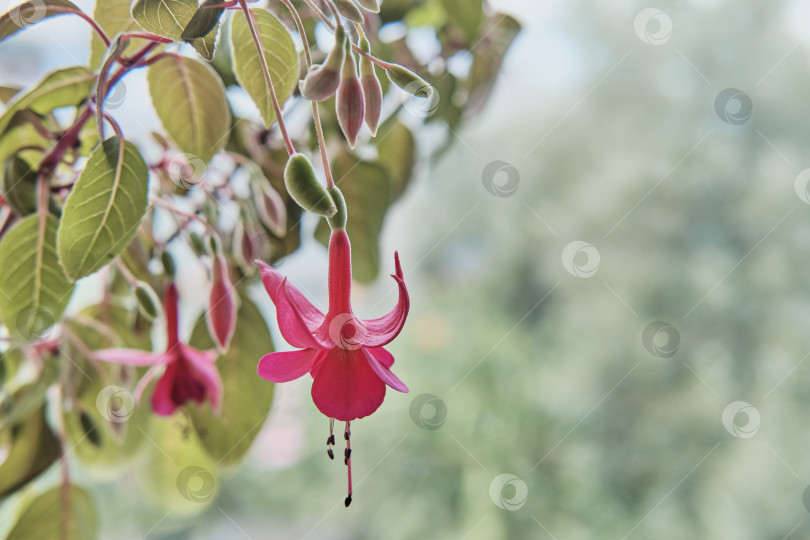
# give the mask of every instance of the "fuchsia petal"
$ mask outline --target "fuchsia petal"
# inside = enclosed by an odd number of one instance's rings
[[[143,393],[148,385],[154,378],[161,367],[163,367],[161,363],[157,363],[149,368],[142,378],[139,381],[136,385],[133,395],[136,403],[140,404]]]
[[[388,351],[380,346],[375,348],[367,348],[366,351],[374,356],[378,362],[379,362],[389,369],[393,366],[394,362],[394,358],[392,354]]]
[[[410,303],[409,296],[403,279],[403,275],[397,252],[395,255],[395,262],[396,274],[391,276],[395,279],[399,288],[399,298],[396,307],[386,315],[380,318],[363,321],[366,331],[363,341],[363,345],[367,347],[380,347],[390,342],[397,336],[404,326],[409,311]]]
[[[312,334],[320,327],[324,319],[324,314],[319,310],[299,291],[293,285],[288,282],[286,286],[290,304],[294,306],[309,329]],[[272,267],[261,261],[256,261],[262,276],[262,280],[266,290],[274,303],[278,306],[279,287],[286,278]]]
[[[176,362],[172,362],[167,365],[166,370],[157,383],[151,397],[152,410],[158,415],[167,416],[172,415],[179,406],[172,397],[172,391],[173,391],[178,371]]]
[[[276,306],[278,326],[283,336],[288,343],[294,347],[302,349],[323,349],[334,345],[328,342],[322,343],[313,335],[313,331],[307,326],[307,321],[301,312],[298,311],[291,297],[290,290],[293,287],[288,287],[285,279],[281,283],[276,294]]]
[[[162,353],[153,353],[148,351],[133,349],[114,348],[95,351],[93,356],[97,360],[133,366],[143,366],[157,364],[161,362],[164,356]]]
[[[361,350],[349,350],[336,348],[327,352],[316,372],[311,392],[314,403],[321,412],[328,417],[341,421],[349,421],[370,415],[382,404],[385,394],[385,384],[375,373]]]
[[[369,365],[377,376],[387,385],[393,389],[404,393],[408,393],[408,387],[394,374],[376,358],[374,354],[370,353],[368,349],[361,349],[364,353],[366,359]]]
[[[164,309],[166,317],[167,333],[167,349],[172,349],[178,342],[178,299],[179,295],[175,284],[172,282],[167,285],[164,300]]]
[[[198,372],[195,374],[205,387],[206,391],[206,395],[216,409],[219,406],[222,388],[222,383],[215,362],[218,355],[215,351],[201,351],[192,348],[184,344],[180,344],[179,346],[185,359],[189,361],[191,366]]]
[[[320,354],[325,354],[321,349],[305,349],[294,351],[269,353],[263,356],[259,361],[257,371],[259,376],[267,380],[278,383],[290,381],[298,378],[309,372]]]

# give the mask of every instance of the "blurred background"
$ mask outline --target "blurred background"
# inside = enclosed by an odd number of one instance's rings
[[[378,317],[396,302],[392,255],[399,250],[413,305],[404,333],[391,346],[397,375],[411,388],[407,395],[390,392],[379,412],[352,425],[355,496],[351,508],[343,508],[345,468],[324,455],[329,423],[310,402],[310,378],[276,386],[272,413],[244,461],[223,473],[212,487],[199,477],[199,502],[153,492],[149,474],[161,475],[160,463],[142,463],[122,477],[85,471],[77,460],[74,475],[94,496],[103,538],[206,539],[312,538],[553,539],[631,538],[794,539],[810,537],[809,461],[810,279],[806,257],[810,243],[810,157],[806,89],[810,87],[810,6],[800,0],[771,2],[717,0],[645,1],[490,0],[491,8],[514,16],[523,26],[502,65],[492,97],[477,117],[459,130],[426,127],[416,132],[424,158],[405,195],[388,214],[383,231],[381,276],[372,285],[354,290],[357,314]],[[86,28],[61,16],[0,44],[0,80],[29,85],[51,68],[84,62],[90,50]],[[326,253],[310,238],[279,267],[322,305],[326,303]],[[129,98],[115,115],[135,140],[157,122],[151,110]],[[438,92],[435,105],[399,113],[423,119],[452,97]],[[416,26],[408,37],[431,53],[431,29]],[[147,96],[144,76],[127,82],[127,96]],[[262,291],[255,293],[271,322],[274,308]],[[448,141],[453,143],[437,157],[427,157]],[[0,12],[13,3],[0,0]]]

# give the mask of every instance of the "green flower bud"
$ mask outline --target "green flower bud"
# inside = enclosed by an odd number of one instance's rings
[[[289,194],[302,208],[327,217],[333,216],[337,211],[336,205],[323,185],[318,181],[312,165],[306,156],[295,152],[289,159],[285,167],[284,175],[285,185]]]
[[[371,132],[372,136],[376,135],[378,125],[380,119],[383,100],[383,94],[381,84],[378,78],[372,61],[361,55],[359,60],[360,64],[360,77],[365,103],[365,122]]]
[[[149,320],[154,320],[160,313],[160,301],[155,292],[147,283],[138,280],[135,290],[135,295],[140,313]]]
[[[338,12],[346,19],[354,22],[361,23],[365,22],[363,14],[357,6],[352,0],[332,0]]]
[[[335,37],[335,44],[323,63],[319,66],[313,66],[299,84],[302,96],[306,99],[313,101],[320,101],[326,99],[335,93],[340,81],[339,74],[344,57],[344,49],[347,39],[344,27],[339,25],[336,30]]]
[[[210,253],[216,256],[220,256],[222,248],[221,247],[221,243],[219,239],[216,235],[209,236],[209,241]]]
[[[338,187],[334,185],[326,189],[335,203],[337,210],[334,216],[327,218],[328,224],[332,230],[341,229],[345,229],[347,221],[347,211],[345,199]]]
[[[347,51],[341,72],[341,80],[337,91],[336,104],[336,111],[339,124],[351,147],[354,147],[365,116],[365,105],[362,85],[357,75],[357,70],[354,56],[351,51],[350,45],[347,41]]]
[[[176,266],[172,255],[167,251],[163,251],[160,256],[162,266],[166,275],[170,277],[174,277],[176,273]]]
[[[386,70],[388,76],[392,83],[393,83],[405,91],[417,97],[422,97],[427,98],[432,95],[433,89],[426,81],[410,70],[398,64],[389,64]]]
[[[356,0],[359,5],[364,9],[371,12],[376,13],[380,13],[380,6],[378,0]]]
[[[203,239],[199,234],[195,232],[191,232],[189,235],[189,240],[191,247],[195,254],[199,256],[207,254],[207,249],[205,243]]]

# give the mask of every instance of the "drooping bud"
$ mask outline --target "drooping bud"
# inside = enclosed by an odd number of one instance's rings
[[[235,329],[237,308],[232,284],[228,274],[228,267],[226,259],[219,254],[213,259],[212,280],[212,286],[209,298],[209,304],[206,315],[208,330],[217,347],[222,352],[227,350]]]
[[[245,274],[251,274],[256,266],[251,262],[257,257],[258,249],[256,242],[256,236],[245,228],[242,218],[236,222],[234,229],[232,242],[233,250],[233,255],[235,260]]]
[[[142,281],[138,281],[135,288],[135,295],[140,313],[150,321],[156,319],[160,313],[160,300],[154,290],[146,283]]]
[[[359,5],[364,9],[371,12],[376,13],[380,13],[380,8],[378,0],[356,0]]]
[[[347,221],[347,211],[344,196],[337,186],[333,185],[327,189],[337,208],[337,211],[334,216],[326,218],[331,229],[334,230],[345,229]],[[332,439],[334,441],[333,436]]]
[[[207,254],[207,249],[204,241],[201,235],[195,232],[191,232],[189,235],[189,240],[191,247],[195,254],[199,256]]]
[[[351,51],[351,43],[347,42],[347,49],[342,68],[340,84],[337,91],[336,106],[337,117],[341,128],[352,149],[354,147],[365,116],[365,105],[362,85],[357,74],[357,68],[354,57]]]
[[[338,25],[335,34],[335,44],[321,65],[312,67],[303,80],[299,83],[302,97],[312,101],[320,101],[326,99],[335,93],[340,82],[340,70],[345,54],[346,33],[342,25]]]
[[[346,19],[354,22],[361,23],[365,22],[363,14],[357,6],[352,0],[332,0],[338,12]]]
[[[363,55],[360,55],[359,61],[360,65],[360,77],[365,103],[365,111],[364,116],[365,122],[371,132],[372,136],[376,136],[377,128],[379,124],[383,99],[383,96],[381,84],[377,76],[373,62]],[[360,42],[360,46],[364,51],[368,53],[370,48],[365,36],[361,36]]]
[[[171,254],[167,251],[163,251],[160,256],[161,263],[163,267],[165,274],[170,277],[174,277],[176,272],[176,266],[173,258]]]
[[[285,167],[284,175],[285,185],[291,197],[303,208],[312,212],[328,217],[334,216],[338,209],[324,186],[318,181],[312,165],[306,156],[295,152],[289,159]]]
[[[398,64],[389,64],[386,68],[386,72],[391,82],[407,92],[417,97],[422,97],[427,98],[432,95],[433,89],[426,81],[410,70]]]
[[[282,238],[286,235],[287,229],[287,216],[286,207],[283,200],[279,194],[266,179],[262,178],[259,182],[255,182],[251,184],[254,192],[254,200],[257,213],[259,220],[277,237]]]

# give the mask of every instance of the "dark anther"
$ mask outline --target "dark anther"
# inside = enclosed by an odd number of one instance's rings
[[[347,507],[351,504],[352,500],[352,499],[351,495],[350,495],[346,497],[345,502],[345,507]]]
[[[334,445],[335,443],[335,439],[334,434],[330,434],[329,438],[327,440],[327,445]]]
[[[347,448],[344,452],[344,464],[348,465],[348,461],[351,455],[351,449]]]
[[[330,448],[328,448],[327,451],[327,453],[330,459],[334,459],[334,454],[332,449]]]
[[[344,439],[348,441],[349,439],[349,434],[348,432],[344,432]]]

